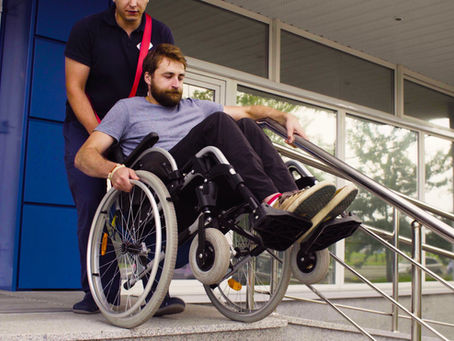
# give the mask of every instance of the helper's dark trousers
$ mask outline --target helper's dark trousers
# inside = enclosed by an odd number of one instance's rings
[[[106,191],[106,180],[104,179],[89,177],[77,169],[74,165],[74,158],[78,150],[88,137],[88,133],[80,123],[74,119],[70,121],[65,121],[63,131],[65,142],[65,153],[64,157],[68,180],[72,195],[77,211],[78,218],[77,225],[77,232],[79,248],[81,271],[81,285],[86,294],[89,290],[86,267],[87,242],[92,221],[98,205]]]

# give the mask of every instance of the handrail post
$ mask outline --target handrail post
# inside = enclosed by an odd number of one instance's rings
[[[392,271],[393,275],[392,280],[392,287],[393,299],[397,301],[399,300],[399,279],[398,262],[399,258],[397,253],[393,251],[393,256]],[[394,225],[393,244],[397,249],[399,246],[399,241],[400,227],[399,214],[397,210],[393,207]],[[398,327],[399,318],[399,310],[396,305],[392,305],[392,311],[391,315],[392,321],[392,331],[397,333],[399,326]]]
[[[422,272],[420,268],[412,264],[412,297],[411,295],[412,303],[411,302],[412,309],[412,313],[416,315],[418,318],[422,318],[422,306],[421,302],[422,290]],[[412,257],[416,262],[421,263],[422,261],[422,229],[421,225],[417,221],[413,221],[411,225],[412,227],[412,237],[413,241],[412,250]],[[421,341],[421,326],[417,321],[413,319],[411,323],[411,337],[412,341]]]

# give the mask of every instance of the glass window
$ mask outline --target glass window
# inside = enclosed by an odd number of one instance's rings
[[[439,209],[452,213],[454,204],[453,195],[453,156],[452,141],[428,135],[425,138],[425,201]],[[426,253],[426,266],[433,271],[446,279],[453,280],[453,266],[454,262],[448,258],[433,254]],[[453,245],[430,230],[426,228],[426,243],[449,251],[454,251]],[[447,224],[452,225],[452,221],[441,219]],[[426,275],[426,280],[434,280],[428,275]]]
[[[296,86],[305,89],[373,108],[389,113],[394,113],[394,72],[390,69],[318,43],[283,30],[281,34],[281,82]]]
[[[413,197],[417,197],[417,134],[412,131],[350,116],[346,118],[346,162],[350,165],[369,177],[388,188],[393,189],[403,194]],[[346,252],[345,256],[346,261],[369,279],[375,282],[389,282],[392,278],[391,267],[393,254],[381,244],[361,231],[357,231],[352,237],[346,239],[345,246]],[[394,221],[393,208],[381,199],[361,189],[359,194],[349,209],[360,217],[365,225],[389,231],[393,231]],[[400,231],[402,235],[409,236],[411,220],[403,216],[400,219]],[[355,282],[358,280],[347,271],[344,279],[348,282]],[[406,274],[402,265],[399,273]]]
[[[454,121],[450,119],[454,114],[454,97],[442,93],[415,83],[407,80],[404,80],[404,113],[409,116],[424,120],[444,127],[454,129]]]
[[[453,210],[453,174],[452,141],[433,136],[425,135],[425,176],[426,180],[425,187],[425,201],[434,206],[445,211],[452,212]]]
[[[450,281],[454,280],[454,260],[450,258],[437,255],[429,253],[426,253],[426,257],[425,259],[426,263],[426,267],[430,270],[434,272],[446,280]],[[429,281],[435,281],[431,276],[426,274],[426,280]]]
[[[184,54],[188,56],[226,66],[260,76],[268,77],[268,45],[269,25],[203,2],[194,0],[152,0],[147,7],[147,13],[168,25],[172,30],[175,40],[175,44],[181,48]]]
[[[242,86],[238,86],[237,101],[237,105],[263,105],[296,115],[300,120],[306,134],[311,141],[334,155],[336,136],[336,111],[298,101],[280,96],[249,88]]]

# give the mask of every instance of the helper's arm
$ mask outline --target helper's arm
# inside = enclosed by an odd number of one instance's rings
[[[115,169],[111,179],[112,186],[117,189],[128,192],[131,190],[132,186],[129,181],[129,179],[139,180],[139,179],[135,172],[131,169],[124,167],[119,168],[117,163],[107,160],[103,155],[106,150],[113,144],[114,140],[110,135],[95,130],[90,136],[77,153],[75,159],[75,166],[80,170],[86,174],[93,177],[106,178]]]
[[[65,67],[66,87],[67,97],[70,105],[79,121],[85,128],[90,135],[98,124],[94,111],[88,98],[85,92],[86,83],[90,72],[90,67],[67,57],[65,57]]]
[[[277,122],[286,127],[288,137],[286,142],[290,144],[294,142],[294,134],[298,135],[302,137],[307,138],[302,127],[299,122],[296,116],[274,109],[270,107],[259,105],[253,105],[251,106],[225,106],[224,111],[229,115],[236,120],[243,118],[249,118],[254,120],[258,120],[268,118],[272,119]]]

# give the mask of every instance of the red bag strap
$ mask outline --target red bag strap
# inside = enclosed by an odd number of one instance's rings
[[[146,19],[144,33],[142,39],[139,56],[134,82],[132,88],[128,97],[134,97],[137,91],[138,86],[142,73],[142,67],[143,61],[148,52],[149,46],[151,41],[152,25],[152,19],[149,15],[145,13],[145,17]],[[94,113],[99,124],[101,120],[95,111]]]
[[[142,67],[143,61],[148,52],[151,39],[152,27],[152,19],[149,15],[145,13],[146,22],[140,50],[138,62],[134,81],[133,86],[129,95],[130,98],[136,95],[137,90],[140,79],[142,75]]]

